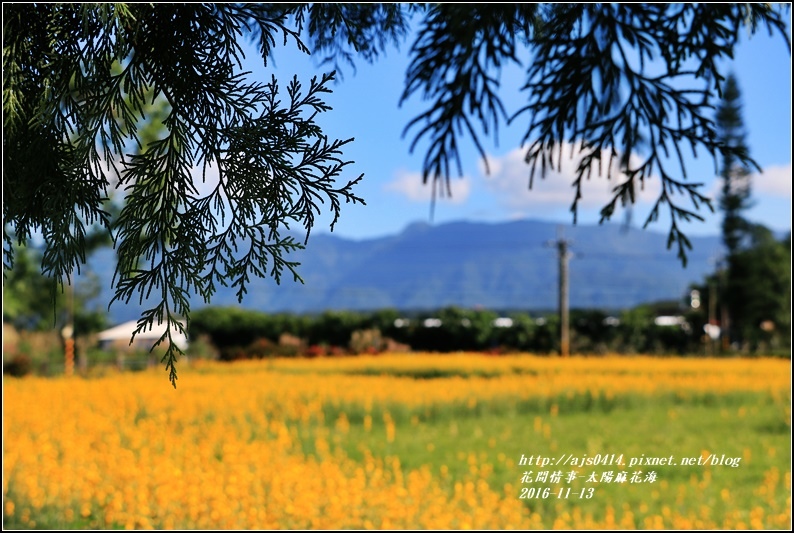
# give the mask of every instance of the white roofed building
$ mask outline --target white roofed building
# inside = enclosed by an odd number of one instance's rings
[[[129,343],[133,333],[137,328],[137,321],[133,320],[118,325],[103,331],[98,334],[99,345],[101,349],[108,349],[113,348],[117,349],[142,350],[149,351],[162,336],[166,331],[167,324],[165,322],[161,324],[153,324],[152,329],[147,329],[136,334],[132,344]],[[186,335],[176,330],[172,327],[171,334],[175,344],[183,351],[187,349],[188,345],[188,339]],[[164,346],[165,342],[160,345]]]

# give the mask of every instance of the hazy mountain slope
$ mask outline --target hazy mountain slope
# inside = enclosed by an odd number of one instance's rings
[[[285,276],[280,286],[270,279],[253,281],[243,302],[244,307],[266,311],[315,312],[327,309],[351,309],[364,310],[392,307],[400,309],[436,308],[451,305],[493,308],[553,309],[557,307],[558,255],[553,243],[558,237],[558,224],[537,221],[517,221],[497,224],[461,222],[438,225],[414,223],[397,235],[375,239],[356,241],[325,234],[314,234],[306,249],[292,255],[303,264],[298,269],[305,283],[293,283],[291,276]],[[700,282],[713,268],[721,250],[720,237],[692,238],[693,247],[687,268],[682,267],[674,252],[665,249],[666,235],[654,232],[608,225],[566,227],[564,237],[570,241],[570,302],[572,307],[612,309],[629,307],[643,302],[682,298],[690,282]],[[102,298],[109,302],[112,254],[108,249],[92,261],[92,269],[100,273],[106,288]],[[222,288],[213,299],[212,305],[237,305],[235,290]],[[115,304],[111,310],[114,321],[136,317],[137,309]],[[197,298],[193,306],[204,306]]]

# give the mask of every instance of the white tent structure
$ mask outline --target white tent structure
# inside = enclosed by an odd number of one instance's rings
[[[98,338],[100,348],[105,349],[114,347],[119,348],[126,348],[134,350],[150,350],[166,331],[166,323],[158,324],[153,324],[152,328],[143,331],[137,334],[132,344],[129,344],[133,333],[137,328],[137,321],[134,320],[123,323],[99,333]],[[183,351],[187,349],[188,344],[188,340],[186,335],[172,329],[171,333],[175,344]]]

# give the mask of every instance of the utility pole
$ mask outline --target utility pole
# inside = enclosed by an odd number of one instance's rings
[[[719,333],[714,333],[720,330],[713,328],[717,327],[718,329],[715,310],[716,310],[716,275],[709,280],[709,285],[708,289],[709,293],[708,312],[708,323],[711,329],[709,332],[710,346],[710,355],[714,355],[716,351],[716,342],[719,337]]]
[[[708,338],[708,353],[715,355],[717,351],[722,349],[722,345],[720,341],[724,338],[724,325],[721,320],[725,314],[723,312],[719,318],[717,314],[718,292],[721,284],[721,262],[716,259],[712,259],[711,262],[715,268],[715,273],[708,278],[708,322],[705,328]],[[720,311],[724,311],[722,304],[723,298],[719,298],[720,302]]]
[[[731,340],[730,339],[730,318],[725,296],[727,290],[726,287],[726,280],[727,266],[722,260],[718,264],[718,278],[720,288],[719,292],[720,298],[720,315],[721,337],[721,348],[723,353],[727,353],[730,349]]]
[[[568,265],[570,254],[567,247],[572,243],[564,238],[563,228],[561,225],[558,229],[558,239],[547,244],[557,247],[558,252],[559,270],[559,304],[558,306],[560,318],[560,353],[563,358],[569,356],[570,350],[569,327],[569,308],[568,304],[569,298]]]

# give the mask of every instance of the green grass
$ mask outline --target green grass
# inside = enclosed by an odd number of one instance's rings
[[[603,521],[608,504],[618,511],[627,506],[634,513],[637,527],[643,527],[642,516],[660,514],[664,504],[684,516],[701,516],[707,505],[713,518],[735,510],[749,523],[752,508],[784,510],[789,492],[779,483],[775,494],[757,494],[767,472],[776,467],[782,475],[789,470],[790,431],[785,411],[770,395],[749,393],[697,395],[684,399],[676,394],[647,397],[636,395],[612,398],[609,404],[591,398],[562,396],[533,403],[514,404],[508,400],[481,402],[471,409],[466,404],[409,410],[400,404],[373,409],[371,430],[364,429],[363,416],[350,406],[327,406],[324,429],[334,446],[355,460],[363,460],[365,450],[383,460],[396,456],[406,471],[429,464],[437,475],[446,470],[449,490],[458,481],[475,478],[485,469],[491,472],[485,476],[491,488],[500,492],[508,484],[513,485],[507,494],[518,498],[522,488],[549,487],[553,495],[570,486],[573,494],[592,486],[595,490],[591,499],[527,499],[525,504],[545,517],[578,508],[584,514]],[[658,475],[655,483],[587,483],[585,476],[570,482],[521,484],[522,473],[560,470],[565,477],[572,467],[519,466],[521,455],[553,457],[610,454],[623,455],[626,466],[586,466],[576,469],[584,474],[641,470],[644,476],[653,470]],[[681,458],[700,457],[703,450],[730,458],[741,458],[738,466],[681,466]],[[673,457],[679,466],[628,466],[629,457]],[[388,443],[382,416],[386,410],[395,422],[395,439]],[[302,428],[306,453],[313,453],[313,437],[318,429]],[[347,432],[337,430],[333,421],[345,410],[351,425]],[[557,416],[550,415],[549,404],[559,405]],[[728,498],[723,497],[723,489],[729,489]]]

